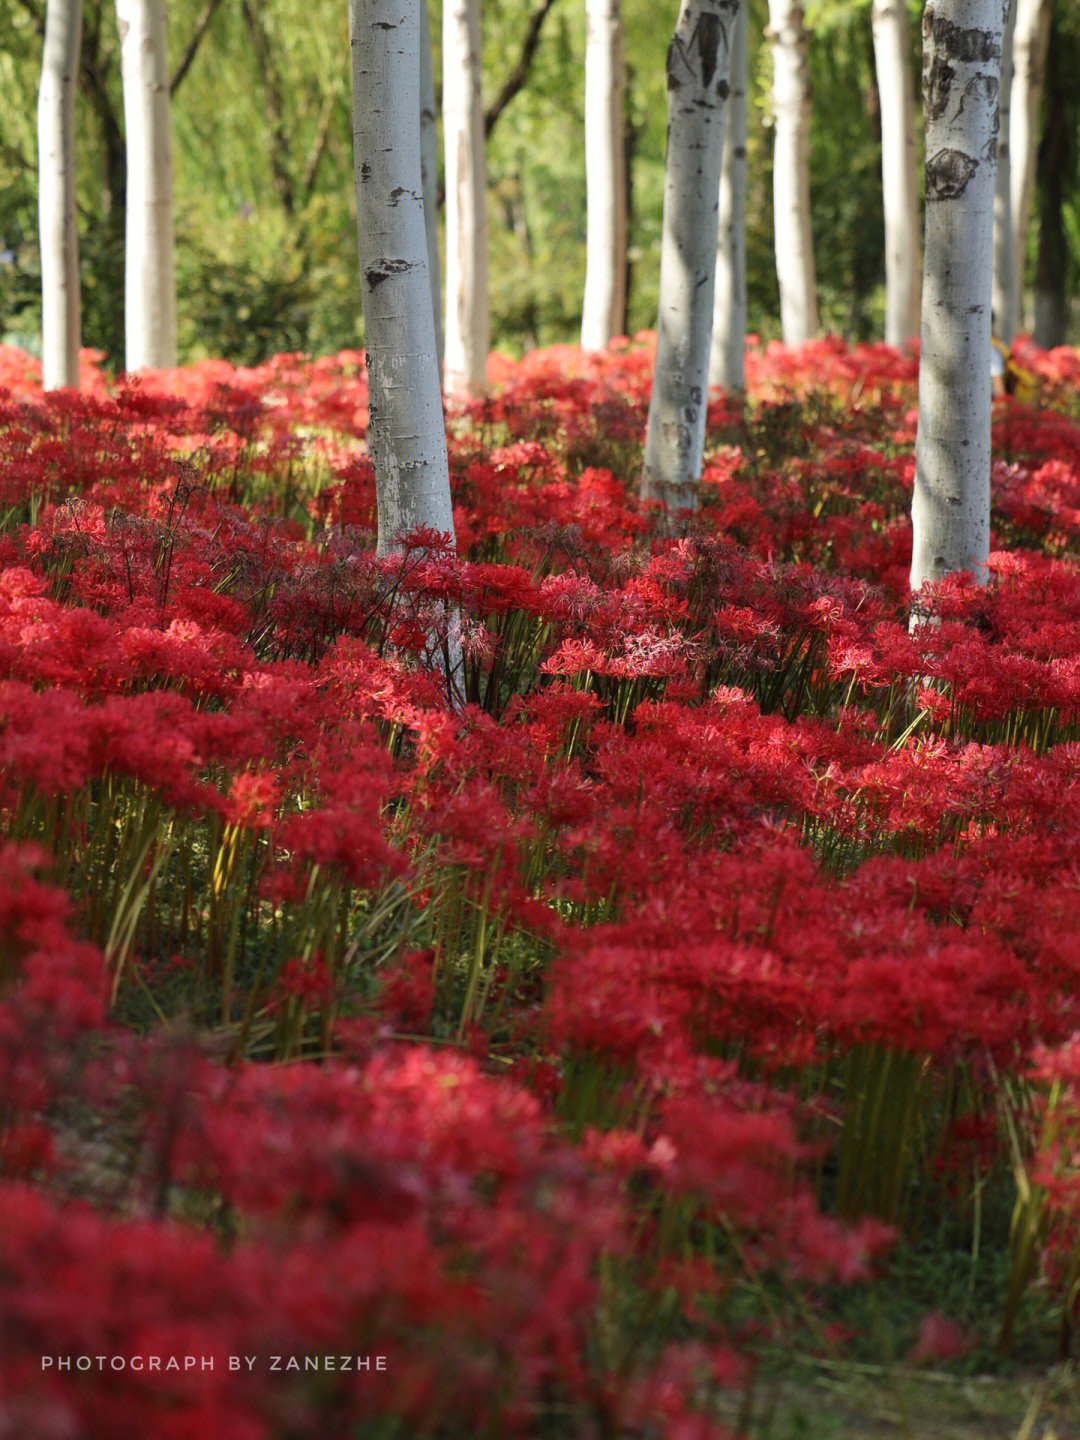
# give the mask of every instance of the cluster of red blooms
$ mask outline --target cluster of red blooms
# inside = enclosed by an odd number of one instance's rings
[[[713,399],[701,510],[671,537],[628,483],[645,422],[652,353],[642,340],[594,357],[563,349],[492,364],[493,393],[450,417],[457,552],[421,535],[398,556],[378,561],[362,356],[284,357],[245,373],[217,362],[109,384],[88,359],[83,392],[46,397],[26,356],[0,350],[0,955],[0,1428],[27,1435],[317,1435],[392,1416],[414,1434],[528,1434],[544,1409],[570,1405],[588,1427],[718,1437],[701,1406],[743,1372],[724,1299],[748,1272],[806,1285],[859,1279],[890,1239],[879,1220],[841,1224],[819,1211],[808,1177],[822,1162],[820,1117],[859,1099],[826,1091],[842,1055],[914,1056],[925,1084],[1005,1072],[1059,1082],[1054,1134],[1037,1173],[1057,1222],[1047,1262],[1065,1286],[1076,1260],[1080,932],[1080,423],[999,401],[992,585],[942,584],[933,623],[911,632],[906,619],[915,360],[882,346],[751,347],[749,400]],[[177,984],[213,1042],[136,1036],[119,1017]],[[449,615],[460,628],[458,693],[419,659]],[[269,1357],[379,1356],[383,1367],[272,1371]],[[1075,382],[1075,357],[1024,353],[1048,395]],[[213,1365],[147,1372],[129,1361],[144,1355],[211,1357]],[[640,1293],[666,1296],[670,1334],[642,1327]],[[106,1355],[88,1371],[51,1361]]]

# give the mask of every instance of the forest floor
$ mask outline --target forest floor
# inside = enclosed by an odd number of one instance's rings
[[[1047,1370],[1028,1369],[1005,1375],[917,1371],[903,1366],[885,1367],[846,1361],[824,1361],[789,1357],[787,1365],[764,1366],[747,1406],[745,1397],[732,1401],[722,1418],[752,1440],[1080,1440],[1080,1372],[1074,1364]]]

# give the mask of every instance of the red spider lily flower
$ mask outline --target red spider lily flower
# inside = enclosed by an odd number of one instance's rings
[[[976,1339],[960,1325],[943,1314],[937,1311],[926,1314],[921,1320],[918,1335],[908,1358],[909,1363],[916,1365],[955,1360],[969,1353],[975,1347]]]

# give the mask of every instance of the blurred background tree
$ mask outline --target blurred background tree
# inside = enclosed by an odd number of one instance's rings
[[[249,365],[277,351],[329,352],[363,343],[351,179],[346,6],[339,0],[169,0],[180,359],[218,356]],[[513,354],[554,342],[577,343],[585,269],[584,4],[576,0],[484,0],[484,100],[489,112],[519,67],[532,16],[547,8],[523,82],[491,125],[487,141],[492,346]],[[806,0],[813,96],[811,200],[822,328],[859,340],[883,334],[884,243],[878,114],[868,0]],[[114,0],[86,0],[77,126],[80,171],[79,214],[84,341],[118,366],[123,358],[123,131]],[[6,102],[0,111],[0,336],[35,350],[40,342],[40,274],[37,239],[34,120],[45,0],[0,0],[0,86]],[[630,233],[627,330],[631,334],[655,324],[666,121],[665,48],[675,12],[658,14],[656,0],[624,0],[627,148],[630,161]],[[1074,143],[1069,152],[1045,156],[1028,245],[1028,291],[1039,259],[1039,207],[1048,219],[1045,266],[1071,342],[1079,339],[1080,183],[1076,138],[1080,124],[1080,8],[1071,0],[1054,0],[1057,71],[1044,100]],[[772,237],[771,59],[765,42],[766,0],[749,0],[750,113],[747,260],[749,329],[767,338],[779,337],[779,307]],[[912,75],[917,76],[921,0],[912,0]],[[441,6],[431,0],[432,34],[440,34]]]

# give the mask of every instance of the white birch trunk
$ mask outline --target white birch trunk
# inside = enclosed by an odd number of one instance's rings
[[[809,155],[811,106],[808,59],[809,34],[805,26],[803,6],[798,0],[769,0],[769,31],[774,69],[772,97],[775,122],[774,151],[774,240],[780,296],[782,336],[785,344],[794,345],[814,338],[819,328],[809,190]]]
[[[82,0],[48,0],[42,69],[37,111],[38,139],[39,223],[42,282],[42,350],[44,390],[78,386],[81,333],[81,305],[75,203],[75,161],[74,100],[80,53]]]
[[[127,199],[125,261],[125,364],[128,371],[175,366],[177,342],[169,85],[167,65],[165,0],[115,0],[121,46],[121,68],[127,156]]]
[[[481,85],[481,37],[479,0],[443,0],[443,122],[444,126],[446,262],[445,388],[448,394],[460,396],[484,390],[489,344],[489,308],[487,266],[486,167]]]
[[[368,446],[375,470],[378,514],[377,553],[382,557],[400,548],[399,538],[423,527],[453,536],[454,529],[429,277],[420,166],[420,101],[419,18],[417,4],[383,0],[350,0],[350,40],[352,55],[354,157],[358,236],[369,387]]]
[[[920,212],[916,151],[915,113],[910,66],[909,23],[906,0],[873,0],[872,29],[882,134],[882,177],[886,252],[885,257],[886,306],[885,311],[885,339],[888,344],[899,347],[918,336],[920,323],[921,253]]]
[[[657,348],[646,439],[641,491],[644,499],[662,501],[670,517],[682,509],[696,509],[703,458],[716,255],[718,190],[729,82],[731,33],[741,0],[682,0],[667,59],[669,114],[660,269],[660,303]]]
[[[924,583],[957,571],[970,571],[979,583],[986,583],[989,542],[990,486],[990,307],[998,100],[1005,0],[929,0],[923,16],[923,93],[926,134],[926,226],[915,485],[912,505],[913,555],[910,583],[914,595]]]
[[[586,276],[584,288],[581,340],[583,350],[600,350],[625,331],[624,315],[627,253],[627,197],[623,117],[623,66],[621,0],[586,0],[585,101],[585,143],[587,210]]]
[[[993,234],[992,320],[996,338],[1004,344],[1011,345],[1017,319],[1016,274],[1017,256],[1013,225],[1014,215],[1011,198],[1012,168],[1011,162],[1010,123],[1013,64],[1013,33],[1015,17],[1015,0],[1003,0],[1004,12],[999,101],[999,121],[997,142]]]
[[[1017,0],[1013,39],[1013,87],[1010,124],[1011,194],[1014,239],[1016,244],[1014,310],[1009,322],[1014,334],[1024,323],[1023,302],[1026,268],[1028,234],[1034,190],[1041,106],[1053,0]]]
[[[708,383],[735,394],[745,390],[746,272],[747,126],[748,47],[747,42],[748,17],[744,7],[734,18],[731,39],[731,72],[718,198],[718,228],[713,317]]]
[[[433,73],[432,42],[427,0],[420,0],[420,151],[422,186],[429,272],[439,372],[441,378],[444,346],[438,223],[439,144],[436,102]]]

